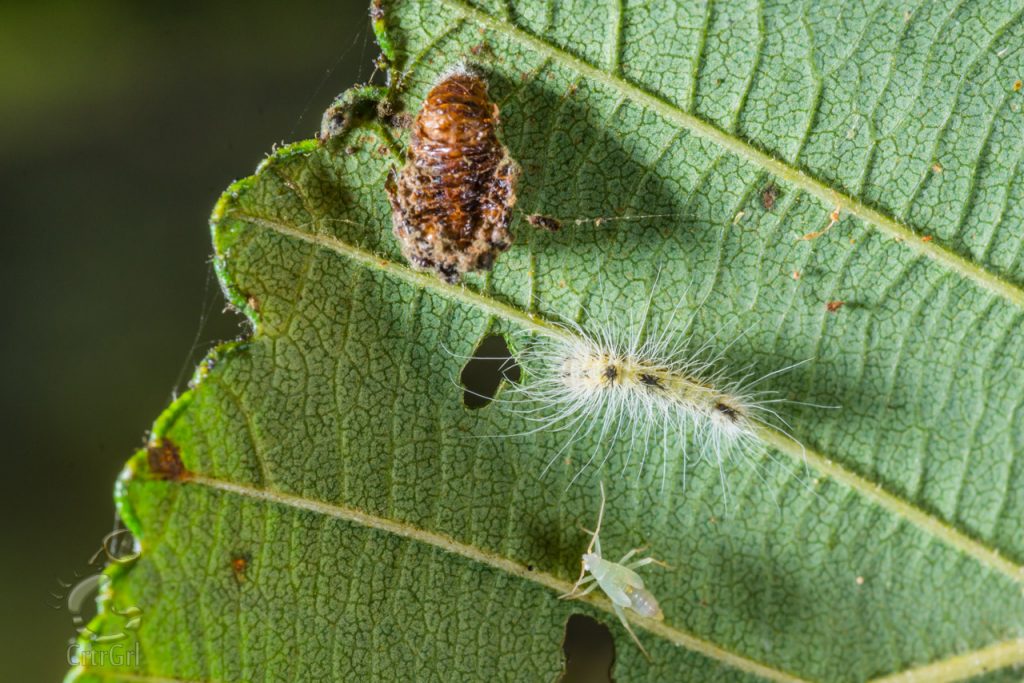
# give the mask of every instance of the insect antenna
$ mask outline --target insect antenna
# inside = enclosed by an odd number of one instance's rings
[[[589,545],[587,551],[589,553],[593,552],[602,525],[604,512],[606,503],[606,496],[603,481],[599,481],[599,488],[601,499],[599,510],[598,520]]]

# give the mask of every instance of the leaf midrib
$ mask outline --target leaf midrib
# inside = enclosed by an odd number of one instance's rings
[[[801,464],[805,463],[826,476],[852,489],[865,498],[947,545],[1016,583],[1024,583],[1024,567],[1001,555],[999,551],[974,538],[886,490],[883,486],[844,467],[826,454],[803,445],[788,435],[774,428],[762,425],[758,427],[758,436],[762,441]],[[431,290],[451,300],[471,306],[522,326],[535,332],[571,342],[579,341],[572,331],[540,316],[498,301],[461,285],[448,285],[430,273],[416,271],[405,265],[365,250],[329,235],[305,231],[280,221],[241,211],[230,211],[221,218],[245,221],[284,236],[294,238],[338,254],[366,267],[377,270],[417,287]],[[295,186],[288,186],[295,193]]]
[[[268,488],[259,488],[198,474],[191,474],[181,485],[197,485],[247,498],[322,515],[436,547],[447,552],[490,567],[520,579],[536,583],[561,595],[572,592],[573,584],[546,572],[533,569],[508,558],[456,540],[447,536],[387,518],[376,516],[355,508],[328,503]],[[735,653],[716,644],[668,624],[634,614],[627,614],[629,621],[648,632],[669,642],[725,664],[736,669],[779,683],[810,683],[789,673]],[[606,598],[592,594],[578,599],[611,615],[615,614],[611,602]]]
[[[960,277],[1024,310],[1024,288],[934,241],[929,234],[916,231],[911,227],[814,177],[803,170],[778,159],[758,149],[751,144],[682,109],[665,99],[645,90],[621,77],[608,73],[566,51],[498,18],[470,6],[461,0],[430,0],[448,7],[482,27],[508,37],[554,61],[577,71],[582,75],[616,90],[623,96],[680,125],[694,135],[719,146],[840,211],[855,216],[897,242],[952,271]]]

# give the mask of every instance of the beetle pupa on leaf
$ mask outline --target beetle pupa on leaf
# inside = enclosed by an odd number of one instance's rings
[[[464,273],[490,269],[497,257],[511,246],[512,238],[509,227],[516,198],[516,185],[520,169],[498,138],[499,108],[489,99],[486,80],[472,68],[461,63],[441,77],[428,94],[414,122],[405,165],[399,170],[391,170],[385,186],[392,206],[393,228],[406,258],[415,268],[434,271],[445,281],[455,283]]]

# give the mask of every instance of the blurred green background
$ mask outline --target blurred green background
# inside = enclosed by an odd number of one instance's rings
[[[0,606],[0,680],[12,681],[59,681],[67,668],[65,647],[75,632],[71,615],[50,592],[65,593],[57,581],[74,582],[113,525],[112,485],[125,459],[140,445],[151,422],[185,384],[194,364],[213,343],[243,334],[238,316],[223,313],[223,300],[208,263],[210,247],[206,220],[219,193],[234,179],[250,174],[274,143],[311,137],[333,96],[356,81],[369,78],[377,51],[367,17],[368,0],[299,0],[292,2],[132,2],[111,0],[12,2],[0,1],[0,218],[2,222],[3,362],[2,591]]]
[[[123,0],[12,2],[0,1],[0,218],[2,222],[3,362],[3,470],[1,495],[4,562],[0,562],[0,679],[7,681],[57,681],[67,672],[67,645],[75,633],[74,613],[67,608],[69,586],[94,572],[88,563],[113,525],[112,487],[124,461],[141,444],[152,421],[185,386],[196,363],[213,344],[247,333],[239,317],[227,311],[211,269],[207,218],[220,192],[233,180],[250,174],[274,144],[312,137],[333,95],[370,77],[377,50],[369,24],[367,0],[298,0],[294,2],[130,2]],[[609,631],[586,617],[571,620],[568,681],[606,680],[612,656]],[[91,593],[81,618],[94,612]]]

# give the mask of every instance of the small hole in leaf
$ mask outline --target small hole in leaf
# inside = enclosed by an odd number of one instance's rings
[[[572,614],[567,621],[563,646],[566,663],[560,683],[591,683],[599,681],[611,681],[611,669],[615,656],[613,639],[609,629],[603,624],[587,616],[580,614]]]
[[[462,384],[465,388],[464,402],[467,407],[474,409],[482,408],[492,401],[502,381],[519,382],[520,370],[504,338],[499,335],[488,335],[479,344],[472,357],[464,367],[460,377]]]

